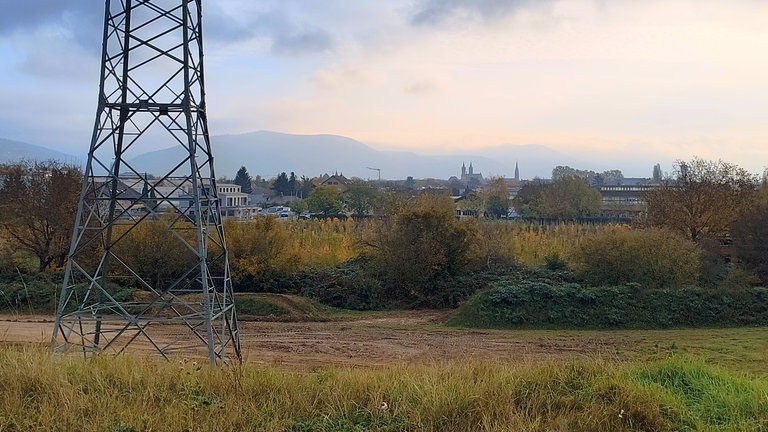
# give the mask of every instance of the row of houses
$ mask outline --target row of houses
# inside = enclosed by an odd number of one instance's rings
[[[187,178],[169,178],[154,180],[139,176],[119,178],[116,186],[117,208],[119,219],[134,220],[142,217],[151,211],[158,214],[170,211],[194,217],[196,212],[194,194],[199,194],[203,207],[207,207],[207,198],[213,196],[210,184],[202,184],[195,188]],[[609,181],[593,187],[600,192],[603,202],[603,214],[622,217],[632,217],[646,210],[643,196],[646,191],[659,186],[659,182],[645,178],[623,178],[619,180]],[[221,219],[247,220],[268,214],[258,203],[263,202],[263,197],[243,193],[239,185],[228,183],[216,183],[216,193]],[[344,192],[353,182],[341,174],[335,173],[317,178],[313,183],[313,187],[332,187]],[[109,177],[94,178],[94,187],[98,189],[102,197],[110,197],[112,184]],[[507,187],[510,199],[514,198],[525,182],[518,178],[507,180]],[[456,210],[461,212],[460,217],[467,216],[459,203]]]
[[[211,184],[194,185],[189,178],[166,178],[159,180],[152,180],[145,177],[127,176],[113,181],[113,177],[93,177],[91,186],[98,199],[105,200],[114,195],[116,199],[115,217],[119,220],[131,221],[140,219],[151,212],[157,215],[168,212],[183,214],[193,218],[197,211],[205,211],[210,207],[209,198],[214,196]],[[241,191],[241,187],[235,184],[221,183],[216,185],[216,195],[221,218],[250,219],[256,216],[261,207],[252,204],[251,197]],[[201,209],[197,209],[195,195],[200,197]]]
[[[195,187],[189,178],[167,178],[156,180],[138,176],[124,176],[113,182],[110,176],[92,178],[92,187],[99,198],[105,200],[112,196],[111,188],[115,188],[114,195],[116,199],[116,219],[128,221],[137,220],[151,212],[158,215],[167,212],[172,212],[194,217],[197,210],[195,206],[195,193],[200,196],[201,207],[205,210],[208,206],[208,197],[213,197],[211,184],[202,184]],[[265,209],[256,203],[263,201],[264,197],[243,193],[240,185],[228,183],[216,183],[216,195],[218,199],[218,208],[222,219],[250,220],[256,217],[271,215],[282,216],[288,210],[280,205]],[[344,192],[351,183],[349,179],[338,173],[317,178],[312,187],[334,187]],[[276,204],[283,204],[290,199],[274,200]]]

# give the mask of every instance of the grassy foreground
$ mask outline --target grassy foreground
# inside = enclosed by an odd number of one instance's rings
[[[443,431],[757,431],[768,430],[768,381],[707,366],[699,362],[671,359],[656,363],[619,365],[599,362],[549,362],[525,365],[484,362],[430,366],[393,366],[376,369],[326,369],[309,373],[251,364],[240,367],[215,369],[188,362],[167,362],[127,357],[100,357],[88,358],[51,356],[39,348],[0,347],[0,431],[60,430],[107,431],[220,431],[241,430],[264,431]]]

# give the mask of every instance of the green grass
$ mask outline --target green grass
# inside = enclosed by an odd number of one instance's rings
[[[233,431],[561,431],[755,431],[768,430],[768,381],[696,362],[674,359],[648,363],[617,364],[601,361],[514,363],[475,361],[435,366],[403,365],[369,369],[327,368],[307,373],[254,364],[218,369],[183,361],[168,362],[128,357],[94,357],[89,359],[50,355],[40,349],[3,347],[0,356],[0,431],[72,430],[93,431]]]

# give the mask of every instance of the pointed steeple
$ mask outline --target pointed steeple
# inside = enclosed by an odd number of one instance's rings
[[[520,181],[520,177],[519,172],[518,162],[516,160],[515,166],[514,177],[515,181]]]

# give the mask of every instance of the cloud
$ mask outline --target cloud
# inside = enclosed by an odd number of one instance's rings
[[[14,2],[13,6],[3,8],[3,12],[0,16],[0,35],[6,36],[22,29],[36,28],[40,26],[49,24],[61,20],[65,14],[78,14],[83,13],[89,9],[89,0],[73,0],[64,2],[59,0],[40,0],[33,2]]]
[[[278,54],[297,55],[312,53],[319,53],[328,51],[334,47],[333,39],[330,34],[320,29],[310,29],[273,35],[273,52]]]
[[[410,18],[411,25],[420,26],[438,25],[454,19],[479,18],[484,21],[488,21],[506,16],[522,8],[533,5],[538,5],[551,2],[549,1],[523,0],[420,0]]]
[[[103,20],[103,7],[95,7],[92,0],[40,0],[33,2],[14,2],[13,6],[5,8],[0,16],[0,37],[9,37],[23,33],[27,34],[54,28],[60,29],[71,34],[72,39],[81,46],[95,53],[99,52]]]
[[[207,39],[223,44],[242,42],[255,39],[266,39],[270,41],[271,50],[273,54],[294,56],[320,53],[330,51],[335,46],[334,38],[329,31],[308,23],[286,11],[282,11],[275,8],[263,11],[246,11],[238,15],[233,11],[228,11],[214,3],[212,7],[206,9],[204,20]]]
[[[419,95],[422,94],[428,94],[433,92],[436,90],[434,82],[431,82],[422,80],[413,82],[405,86],[404,91],[409,94]]]
[[[264,11],[244,10],[233,2],[222,2],[234,6],[227,10],[220,4],[214,2],[205,8],[204,24],[206,39],[215,43],[226,44],[242,42],[258,38],[265,38],[271,41],[272,53],[292,56],[326,52],[334,47],[334,38],[330,32],[309,23],[288,12],[274,8]],[[79,45],[97,55],[101,46],[100,42],[102,34],[104,9],[102,4],[95,6],[93,0],[39,0],[32,2],[15,1],[13,7],[5,8],[0,16],[0,38],[55,28],[70,34],[73,40]]]

